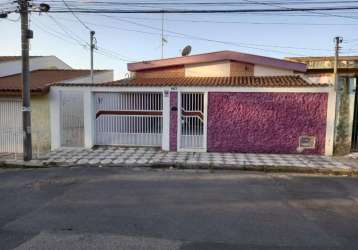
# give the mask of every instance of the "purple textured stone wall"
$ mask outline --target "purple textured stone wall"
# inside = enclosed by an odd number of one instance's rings
[[[177,104],[178,106],[178,96],[177,92],[171,92],[170,95],[170,151],[176,151],[177,149],[177,127],[178,111],[174,111],[172,110],[175,106],[178,110]]]
[[[215,152],[270,153],[297,153],[298,141],[300,135],[316,136],[316,148],[311,150],[306,150],[302,153],[309,154],[324,154],[326,126],[327,103],[328,93],[225,93],[211,92],[208,96],[208,126],[207,130],[208,134],[208,151]]]

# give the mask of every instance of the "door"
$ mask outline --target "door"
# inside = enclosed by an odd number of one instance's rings
[[[206,101],[207,95],[204,93],[191,92],[193,93],[181,92],[179,100],[180,104],[179,127],[178,132],[179,130],[179,150],[198,151],[206,151]]]
[[[150,92],[123,92],[119,93],[95,93],[95,109],[96,145],[112,145],[135,146],[151,146],[160,147],[162,144],[162,110],[163,106],[162,93]]]
[[[23,151],[22,113],[22,102],[20,99],[12,98],[7,99],[5,98],[0,98],[0,153],[22,153]]]
[[[62,91],[61,94],[61,146],[68,147],[82,147],[84,144],[84,119],[83,94],[82,92]]]

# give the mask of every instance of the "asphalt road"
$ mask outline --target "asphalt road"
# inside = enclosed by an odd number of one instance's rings
[[[250,172],[214,172],[165,170],[128,170],[117,168],[62,168],[23,170],[8,170],[0,169],[0,249],[49,249],[53,250],[62,249],[180,249],[184,250],[253,249],[358,249],[358,178],[305,175],[256,173]]]

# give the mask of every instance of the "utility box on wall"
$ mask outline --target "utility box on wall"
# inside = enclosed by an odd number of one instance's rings
[[[300,136],[299,139],[299,145],[297,151],[300,152],[301,152],[306,149],[315,149],[316,145],[316,137],[312,136]]]

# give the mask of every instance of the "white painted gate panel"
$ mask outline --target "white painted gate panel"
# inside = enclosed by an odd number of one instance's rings
[[[119,145],[142,146],[161,146],[162,140],[162,110],[163,102],[161,93],[125,92],[119,93],[95,93],[95,115],[96,119],[95,123],[96,131],[96,145]]]
[[[23,151],[22,114],[22,103],[20,99],[0,99],[0,153],[22,153]]]
[[[186,150],[204,150],[206,146],[205,143],[205,113],[204,109],[205,103],[204,93],[181,93],[180,97],[179,136],[179,149]]]
[[[62,91],[61,94],[61,146],[70,147],[80,147],[84,145],[84,120],[83,93],[81,92]]]

